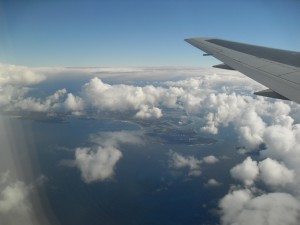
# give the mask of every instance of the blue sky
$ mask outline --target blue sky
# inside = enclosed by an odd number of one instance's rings
[[[94,0],[45,0],[41,1],[35,0],[0,0],[0,62],[12,64],[32,66],[208,66],[217,62],[209,57],[202,57],[201,52],[183,41],[184,38],[206,36],[216,37],[274,47],[300,51],[300,31],[299,27],[300,15],[300,1],[296,0],[254,0],[250,1],[242,0],[213,0],[209,1],[193,0],[154,0],[150,1],[140,0],[112,0],[108,1]]]

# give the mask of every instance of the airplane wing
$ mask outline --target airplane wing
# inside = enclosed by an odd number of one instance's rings
[[[263,96],[288,100],[291,100],[300,104],[300,53],[298,52],[283,50],[252,45],[236,42],[221,39],[209,38],[192,38],[184,40],[205,52],[204,56],[210,55],[218,59],[224,63],[219,65],[213,66],[217,68],[235,70],[239,71],[247,76],[269,88],[269,89],[253,93],[255,94]]]

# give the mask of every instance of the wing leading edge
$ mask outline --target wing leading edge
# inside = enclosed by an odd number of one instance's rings
[[[280,99],[291,100],[300,104],[300,53],[298,52],[276,49],[230,41],[212,38],[192,38],[184,40],[206,53],[205,55],[210,55],[218,59],[224,63],[213,67],[224,69],[237,70],[256,81],[268,87],[269,89],[257,92],[254,94]]]

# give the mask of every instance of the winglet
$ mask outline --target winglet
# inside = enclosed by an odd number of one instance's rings
[[[259,91],[254,93],[256,95],[267,97],[279,99],[286,100],[291,100],[287,98],[274,91],[270,89],[266,89],[266,90]]]
[[[219,65],[215,65],[212,67],[216,68],[230,70],[235,70],[235,69],[231,67],[226,64],[217,64]]]

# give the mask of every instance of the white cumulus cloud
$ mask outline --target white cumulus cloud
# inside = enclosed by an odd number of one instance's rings
[[[80,170],[83,181],[87,183],[98,182],[108,180],[113,178],[118,161],[122,158],[123,154],[120,149],[120,144],[137,144],[139,145],[143,143],[142,139],[140,134],[133,132],[129,133],[125,132],[108,132],[91,135],[90,141],[94,143],[94,147],[84,147],[76,148],[75,153],[75,161],[64,163],[67,165],[76,166]]]
[[[246,185],[252,185],[257,177],[259,173],[259,168],[258,170],[257,162],[252,160],[250,157],[247,157],[242,163],[237,165],[230,170],[232,177],[243,182]]]
[[[7,215],[13,215],[16,217],[25,217],[29,214],[32,209],[32,206],[29,200],[29,194],[32,188],[31,185],[27,185],[22,181],[16,179],[12,179],[12,178],[9,171],[5,171],[7,172],[2,173],[0,179],[0,214]]]
[[[84,110],[84,101],[82,100],[83,99],[77,96],[75,96],[71,93],[69,93],[68,92],[67,97],[64,103],[65,107],[67,110],[68,111],[75,112],[79,112]]]
[[[0,199],[0,212],[5,213],[12,211],[16,211],[22,213],[24,213],[31,208],[26,204],[26,199],[28,195],[29,190],[27,186],[23,182],[19,181],[16,181],[16,182],[9,184],[6,186],[1,190]]]
[[[202,172],[201,171],[200,167],[201,161],[197,159],[193,156],[184,156],[178,153],[171,151],[169,153],[169,165],[171,168],[178,169],[186,168],[189,170],[188,175],[191,176],[200,176]]]
[[[160,109],[156,107],[149,108],[147,105],[141,107],[140,111],[137,112],[135,116],[138,118],[145,119],[154,118],[158,118],[162,117],[162,113],[161,109]]]
[[[207,156],[202,159],[205,163],[212,164],[219,162],[219,159],[216,157],[212,155],[208,155],[210,156]]]
[[[300,202],[293,197],[289,194],[285,193],[274,193],[264,194],[259,196],[255,196],[247,189],[233,191],[226,195],[220,202],[221,213],[222,213],[221,219],[222,225],[230,225],[234,224],[245,225],[250,225],[254,224],[259,225],[295,225],[299,224],[300,212]]]
[[[118,149],[111,147],[101,148],[103,147],[99,147],[93,151],[91,148],[77,148],[75,154],[75,158],[76,166],[80,169],[82,178],[86,183],[90,183],[94,181],[102,181],[113,177],[114,173],[114,169],[116,164],[122,156],[122,153]]]
[[[260,177],[263,182],[271,186],[284,186],[289,183],[293,182],[295,178],[295,174],[293,170],[287,169],[285,165],[281,164],[275,160],[268,158],[264,160],[260,162],[259,162],[258,166],[260,171]]]
[[[222,184],[218,181],[212,178],[208,180],[206,184],[206,186],[211,187],[216,187],[221,185]]]

